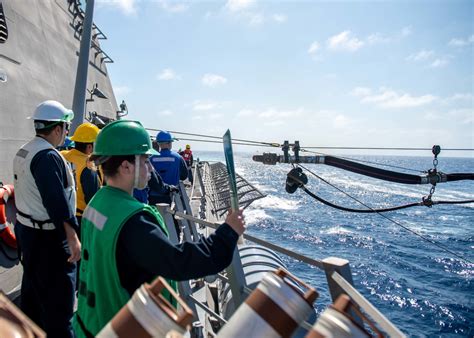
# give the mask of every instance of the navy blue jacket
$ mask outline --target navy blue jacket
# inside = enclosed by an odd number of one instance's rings
[[[130,295],[143,283],[152,281],[157,275],[179,281],[193,279],[215,274],[221,271],[231,263],[234,250],[239,236],[228,224],[224,223],[209,237],[203,237],[196,243],[186,242],[176,245],[172,244],[165,234],[148,213],[142,212],[130,218],[124,225],[119,234],[116,252],[117,267],[121,283]]]

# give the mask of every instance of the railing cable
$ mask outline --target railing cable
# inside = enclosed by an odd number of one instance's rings
[[[394,220],[380,212],[377,212],[377,214],[391,222],[419,237],[428,242],[449,253],[466,262],[467,263],[474,264],[472,261],[468,259],[461,255],[460,255],[446,247],[440,243],[434,240],[430,239],[400,223]],[[370,206],[361,201],[339,188],[335,186],[323,178],[301,165],[298,165],[319,179],[326,183],[355,201],[369,209],[373,209]]]

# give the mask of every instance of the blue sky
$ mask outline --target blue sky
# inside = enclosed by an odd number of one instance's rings
[[[127,0],[96,0],[95,22],[108,37],[101,46],[116,61],[108,67],[118,103],[125,99],[132,119],[140,120],[147,127],[221,136],[228,127],[235,138],[272,142],[299,140],[302,146],[427,147],[438,144],[445,148],[474,148],[474,1],[375,1],[371,2],[339,1],[256,1],[248,0],[179,2],[175,1]],[[219,145],[193,143],[193,149],[222,149]],[[237,147],[238,150],[254,151],[253,147]],[[448,154],[474,156],[473,152]],[[432,155],[418,152],[412,154]]]

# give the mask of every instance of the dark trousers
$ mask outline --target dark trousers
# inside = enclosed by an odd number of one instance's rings
[[[64,231],[56,230],[42,230],[30,228],[17,222],[15,229],[24,272],[22,281],[20,309],[44,330],[49,338],[56,337],[75,337],[71,323],[75,298],[76,264],[66,262],[70,254]]]
[[[193,177],[192,168],[190,165],[188,168],[188,180],[189,180],[192,185],[193,183]]]

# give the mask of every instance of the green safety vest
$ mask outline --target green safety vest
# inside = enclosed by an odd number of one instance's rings
[[[155,208],[140,202],[123,190],[109,186],[105,186],[100,189],[91,200],[83,214],[81,229],[82,254],[81,259],[78,301],[77,311],[73,321],[73,326],[77,337],[87,337],[84,328],[95,337],[101,330],[128,301],[131,295],[122,287],[117,269],[116,254],[117,241],[121,230],[126,221],[139,212],[146,211],[155,218],[158,225],[169,236],[161,216]],[[176,282],[168,280],[172,287],[177,291]],[[162,293],[168,300],[170,296],[167,291]]]

